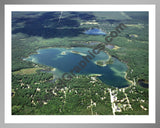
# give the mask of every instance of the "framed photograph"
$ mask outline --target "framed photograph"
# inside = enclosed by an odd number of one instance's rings
[[[4,40],[5,66],[4,71],[5,75],[4,82],[4,124],[28,124],[32,123],[41,124],[53,124],[53,126],[57,124],[90,124],[90,126],[96,123],[100,125],[105,124],[109,126],[111,124],[140,124],[144,123],[149,125],[156,123],[156,96],[155,53],[156,49],[155,34],[155,14],[156,4],[150,4],[146,5],[142,4],[133,5],[133,4],[116,5],[104,4],[52,4],[48,5],[44,4],[5,4],[4,7]]]

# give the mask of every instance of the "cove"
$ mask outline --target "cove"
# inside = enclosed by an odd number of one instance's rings
[[[88,55],[88,51],[92,51],[92,49],[91,48],[77,47],[73,47],[71,48],[51,48],[41,49],[37,50],[37,54],[33,54],[23,60],[31,61],[35,63],[41,64],[53,67],[55,69],[52,71],[54,75],[54,78],[59,78],[61,77],[63,73],[70,72],[71,69],[81,61],[83,56],[87,56]],[[101,75],[97,76],[101,81],[108,85],[120,88],[129,86],[129,82],[124,78],[125,73],[127,69],[127,68],[126,64],[122,63],[122,62],[115,58],[112,58],[113,62],[112,64],[109,64],[105,66],[101,66],[96,64],[95,62],[99,60],[102,61],[107,61],[109,57],[105,52],[102,51],[97,55],[89,62],[88,62],[86,66],[79,74],[89,75],[92,74],[99,74]]]

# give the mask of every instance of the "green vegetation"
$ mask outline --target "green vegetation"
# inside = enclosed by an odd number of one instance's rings
[[[94,81],[91,79],[94,77],[78,76],[70,81],[66,81],[64,85],[58,85],[58,87],[56,83],[53,83],[48,81],[53,80],[53,78],[52,74],[44,73],[39,73],[37,74],[17,75],[13,75],[12,78],[12,87],[15,91],[16,89],[14,96],[12,96],[12,114],[25,115],[33,115],[31,114],[40,115],[89,115],[93,114],[104,115],[111,115],[112,113],[109,93],[107,90],[108,87],[99,80],[97,79]],[[91,81],[95,82],[93,84],[89,81]],[[105,98],[102,100],[103,96]],[[59,83],[58,81],[55,82]]]
[[[122,91],[118,91],[117,98],[119,100],[126,98],[126,97]]]
[[[113,64],[113,61],[110,57],[110,59],[106,61],[104,60],[99,60],[95,62],[97,65],[102,66],[106,66],[108,64]]]
[[[126,93],[131,106],[131,108],[129,109],[122,109],[122,112],[116,112],[117,115],[127,115],[125,114],[130,115],[147,115],[149,111],[148,110],[148,89],[144,88],[140,86],[132,86],[130,87],[129,87],[125,90],[125,94]],[[124,98],[122,95],[123,95],[121,91],[120,95],[121,95],[119,98],[122,99],[122,96]],[[124,101],[122,102],[120,103],[122,104],[126,104],[126,102]]]
[[[26,69],[22,69],[18,71],[13,72],[13,74],[17,74],[21,75],[28,74],[32,74],[37,73],[38,70],[42,70],[44,68],[28,68]]]
[[[112,114],[110,89],[111,89],[117,98],[115,103],[121,111],[114,114],[119,115],[148,115],[148,88],[144,88],[138,85],[138,80],[143,80],[146,84],[148,81],[148,41],[148,16],[147,12],[112,12],[108,13],[90,12],[70,12],[66,13],[60,23],[58,23],[59,12],[18,12],[20,13],[13,12],[12,17],[12,92],[12,114],[15,115],[93,115],[110,115]],[[109,32],[113,31],[118,24],[123,22],[127,26],[111,43],[111,45],[117,46],[117,49],[105,49],[110,55],[126,63],[128,67],[127,74],[127,79],[134,81],[134,79],[136,84],[125,89],[125,91],[117,91],[117,89],[101,82],[96,76],[86,75],[78,76],[70,80],[65,82],[65,85],[57,81],[53,84],[53,74],[47,72],[53,68],[43,65],[37,64],[23,60],[30,55],[36,53],[37,49],[51,47],[90,47],[92,48],[96,45],[86,45],[86,42],[99,42],[106,43],[105,36],[99,35],[87,35],[83,34],[84,30],[95,27],[101,29],[108,34]],[[86,23],[86,21],[95,22],[99,24],[86,24],[80,25],[80,23]],[[112,64],[111,58],[106,64]],[[97,64],[102,65],[103,61],[98,61]]]
[[[111,55],[116,57],[122,61],[126,62],[129,69],[128,69],[127,73],[130,80],[133,80],[133,78],[136,78],[136,82],[139,78],[140,79],[148,80],[148,49],[148,45],[145,44],[147,43],[142,43],[141,41],[133,40],[131,42],[124,37],[116,37],[118,38],[114,39],[113,44],[120,46],[122,48],[117,49],[116,51],[112,50],[109,50],[109,52]]]

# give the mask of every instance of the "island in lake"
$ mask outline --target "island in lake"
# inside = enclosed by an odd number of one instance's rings
[[[60,19],[61,12],[13,12],[12,13],[12,90],[11,94],[12,98],[12,115],[148,115],[149,111],[149,94],[148,61],[148,12],[93,12],[80,12],[64,11]],[[127,26],[124,30],[120,32],[118,36],[108,43],[105,39],[121,22]],[[101,44],[105,45],[103,49],[96,49]]]

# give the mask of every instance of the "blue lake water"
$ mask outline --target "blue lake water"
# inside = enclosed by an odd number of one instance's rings
[[[113,45],[108,45],[110,44],[106,45],[106,48],[111,49],[115,48],[114,47]]]
[[[87,30],[84,32],[84,33],[88,35],[106,35],[106,33],[99,29],[95,28]]]
[[[88,55],[92,55],[88,52],[89,50],[91,54],[92,53],[92,49],[91,48],[73,47],[75,48],[53,48],[41,49],[37,51],[39,53],[35,54],[34,54],[25,59],[26,60],[31,61],[35,63],[43,64],[49,66],[50,66],[56,69],[53,73],[57,77],[61,77],[63,73],[68,72],[69,72],[82,61],[84,61],[84,57]],[[86,66],[80,72],[80,74],[101,74],[101,76],[98,76],[100,80],[108,85],[121,88],[121,87],[125,87],[130,85],[129,84],[128,81],[124,78],[125,72],[127,69],[127,68],[126,64],[123,63],[118,60],[119,59],[113,58],[113,64],[109,64],[106,66],[100,66],[95,64],[95,61],[100,60],[106,60],[110,57],[107,54],[102,51],[97,55],[96,54],[94,58],[93,55],[92,58],[94,59],[90,59],[89,62],[86,62]]]

